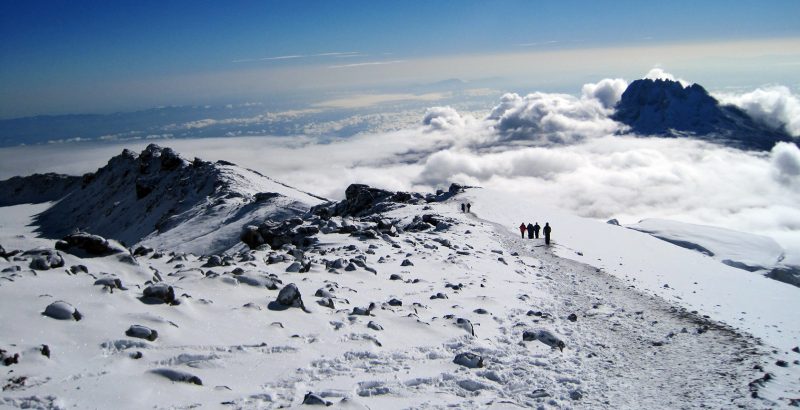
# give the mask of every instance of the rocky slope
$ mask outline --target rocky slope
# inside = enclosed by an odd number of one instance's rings
[[[139,154],[126,150],[109,160],[108,164],[93,173],[84,175],[79,185],[74,178],[58,177],[64,181],[59,192],[67,192],[61,200],[36,218],[40,233],[47,237],[59,239],[75,230],[79,230],[118,240],[129,246],[139,243],[159,247],[169,244],[172,249],[202,253],[221,252],[238,244],[242,226],[267,219],[282,220],[306,212],[311,206],[322,203],[323,199],[286,186],[260,174],[223,161],[213,163],[197,159],[189,161],[181,157],[171,149],[151,144]],[[35,187],[40,178],[28,177],[24,184]]]

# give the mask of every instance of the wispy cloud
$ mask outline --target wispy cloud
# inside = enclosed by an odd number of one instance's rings
[[[337,65],[329,66],[329,68],[336,69],[345,68],[349,68],[365,66],[371,66],[384,65],[402,63],[406,62],[406,60],[392,60],[390,61],[382,61],[368,62],[348,64],[341,65]]]
[[[241,59],[233,60],[232,63],[242,63],[264,61],[274,61],[296,59],[319,57],[338,57],[336,58],[348,57],[367,56],[357,51],[350,51],[348,52],[328,52],[312,54],[298,54],[278,56],[255,58]]]
[[[518,46],[523,47],[533,47],[542,46],[553,45],[558,43],[560,42],[555,40],[551,40],[549,41],[544,41],[538,42],[526,43],[518,44]]]

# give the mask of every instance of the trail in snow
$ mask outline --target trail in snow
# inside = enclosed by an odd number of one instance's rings
[[[552,314],[561,319],[558,328],[570,342],[570,347],[576,350],[575,361],[578,378],[597,385],[590,389],[600,394],[591,398],[596,406],[656,408],[685,408],[706,405],[713,407],[758,406],[758,402],[749,397],[748,382],[761,375],[752,368],[761,361],[761,350],[752,337],[744,336],[732,329],[676,307],[660,298],[640,293],[622,281],[591,266],[553,255],[542,239],[521,239],[510,235],[507,228],[495,225],[499,241],[511,252],[538,259],[538,269],[551,279],[543,284],[556,301]],[[571,314],[577,314],[577,320],[572,323],[565,319]]]

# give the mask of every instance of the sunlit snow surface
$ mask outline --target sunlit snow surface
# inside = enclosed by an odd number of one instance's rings
[[[475,188],[444,203],[406,206],[383,216],[409,222],[415,215],[434,213],[454,219],[452,228],[365,241],[341,234],[319,235],[325,254],[309,253],[314,265],[309,273],[285,273],[290,261],[266,265],[267,251],[255,251],[255,260],[209,269],[193,254],[181,260],[138,258],[138,266],[120,262],[115,256],[81,259],[62,252],[66,267],[34,272],[28,268],[29,261],[0,260],[0,270],[19,264],[21,271],[0,273],[0,348],[22,356],[0,380],[7,387],[0,395],[0,404],[7,407],[80,408],[204,407],[265,408],[299,405],[309,391],[343,408],[465,407],[648,408],[770,406],[797,392],[797,369],[772,366],[776,358],[796,359],[800,356],[786,350],[798,341],[798,288],[743,271],[636,231],[571,216],[545,207],[538,201]],[[32,238],[29,217],[46,206],[2,208],[0,242],[7,250],[52,247],[53,241]],[[279,291],[249,285],[231,272],[238,266],[248,278],[263,278],[269,273],[298,286],[309,313],[296,308],[276,312],[267,308]],[[181,305],[147,305],[137,299],[156,272],[174,288]],[[553,224],[553,244],[548,250],[540,240],[519,239],[515,227],[522,221]],[[81,321],[59,321],[40,315],[55,300],[68,301],[84,315]],[[536,341],[522,342],[523,331],[545,328],[565,340],[564,353]],[[364,269],[327,271],[322,261],[363,255],[375,274]],[[763,375],[756,364],[775,374],[775,380],[759,392],[770,401],[751,398],[747,383]],[[484,357],[486,368],[471,369],[452,363],[460,352],[472,352]],[[118,276],[129,290],[106,291],[92,283],[105,273]],[[159,331],[155,342],[125,336],[126,330],[136,323]],[[335,310],[318,305],[314,293],[324,287],[334,296]],[[200,377],[202,385],[174,382],[162,375],[185,374]],[[371,301],[378,305],[371,317],[351,315],[354,307],[366,307]],[[80,263],[90,272],[68,275],[65,269]],[[465,317],[473,324],[475,337],[455,321]],[[766,343],[762,346],[733,330],[748,331]],[[461,214],[459,204],[471,201],[473,214]],[[50,359],[40,353],[42,343],[50,346]],[[389,306],[391,298],[401,299],[403,306]],[[697,316],[672,305],[699,310]],[[638,290],[663,296],[666,301],[643,294]],[[448,299],[430,299],[439,292]],[[464,285],[457,291],[445,285]],[[408,258],[414,266],[400,266]],[[403,280],[389,280],[396,273]]]

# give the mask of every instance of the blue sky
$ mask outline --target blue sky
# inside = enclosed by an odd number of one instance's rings
[[[293,89],[330,89],[339,83],[345,87],[376,86],[392,83],[435,81],[450,78],[445,60],[449,56],[484,56],[632,47],[653,48],[676,44],[734,42],[800,38],[800,1],[673,1],[656,4],[638,1],[558,1],[550,2],[516,1],[477,2],[473,1],[292,1],[288,2],[76,1],[4,1],[0,8],[0,118],[39,114],[120,110],[168,104],[200,104],[222,100],[264,98]],[[488,68],[460,74],[469,77],[511,77]],[[350,75],[335,73],[327,83],[319,78],[328,76],[321,67],[340,72],[355,67],[361,72]],[[663,63],[676,55],[655,55],[651,64]],[[792,65],[792,53],[780,57],[781,64]],[[374,62],[397,66],[393,72]],[[587,67],[584,75],[601,74]],[[577,72],[572,76],[576,81],[584,76]],[[778,73],[773,81],[787,80]]]

